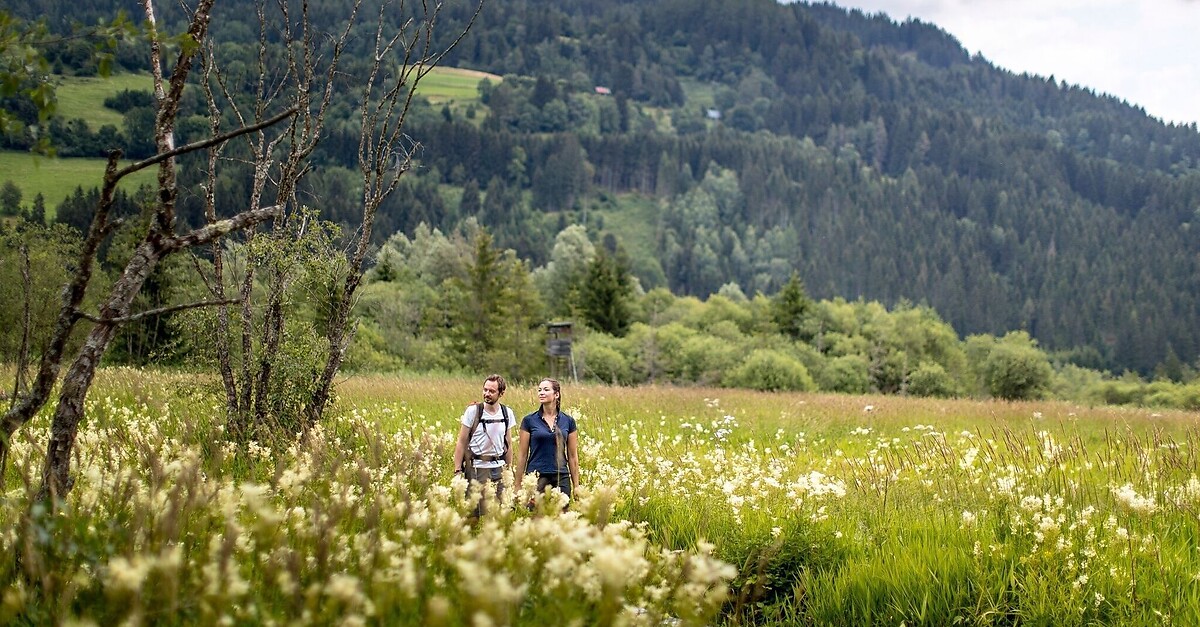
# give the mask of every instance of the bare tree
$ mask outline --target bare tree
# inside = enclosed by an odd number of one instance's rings
[[[13,434],[48,403],[64,359],[68,338],[82,319],[94,324],[64,376],[52,422],[39,498],[57,501],[71,489],[70,461],[85,401],[100,361],[121,324],[154,315],[196,307],[217,306],[217,355],[234,433],[267,418],[273,373],[284,333],[286,293],[295,273],[252,252],[233,299],[226,294],[226,258],[220,240],[235,232],[246,232],[251,242],[261,238],[282,243],[309,229],[312,213],[298,201],[297,186],[312,167],[309,159],[322,137],[334,90],[340,84],[339,66],[363,0],[353,2],[344,30],[332,35],[315,32],[309,20],[307,3],[301,0],[296,16],[287,0],[274,2],[282,22],[268,20],[266,0],[257,3],[260,28],[258,88],[249,98],[225,83],[208,30],[215,0],[200,0],[188,10],[189,27],[168,76],[162,59],[168,41],[158,32],[153,0],[142,0],[148,31],[157,112],[155,126],[156,156],[120,168],[120,151],[110,153],[97,208],[79,253],[77,268],[63,292],[62,305],[33,383],[0,419],[0,472],[2,476]],[[353,334],[350,314],[369,248],[375,212],[409,169],[418,144],[402,132],[417,84],[462,40],[482,8],[481,0],[461,33],[438,50],[433,31],[443,4],[382,1],[377,17],[373,53],[365,81],[353,84],[361,87],[359,165],[364,187],[361,215],[325,325],[326,358],[301,419],[308,423],[319,420]],[[97,315],[81,309],[100,245],[119,225],[110,215],[117,185],[128,174],[157,165],[158,187],[152,217],[123,272],[103,298]],[[169,254],[209,246],[213,259],[212,276],[206,277],[213,299],[132,314],[132,302],[157,264]],[[176,157],[205,149],[209,158],[205,199],[206,225],[186,233],[175,233]],[[248,197],[232,217],[220,218],[214,191],[225,146],[238,137],[247,141],[253,174]],[[176,148],[173,134],[183,92],[198,59],[203,69],[199,80],[210,111],[209,138]],[[240,366],[234,369],[233,318],[240,318]],[[255,285],[266,284],[265,304],[255,304]],[[406,12],[412,14],[394,27],[390,19]],[[269,63],[281,50],[285,64]],[[235,130],[221,131],[227,120],[234,120]],[[258,234],[255,227],[270,221],[270,228]],[[240,315],[232,315],[231,305],[240,305]]]
[[[252,207],[271,190],[276,204],[286,209],[268,233],[247,233],[248,237],[274,240],[266,249],[284,253],[285,263],[256,249],[238,283],[239,312],[223,305],[217,315],[216,355],[227,402],[230,434],[239,438],[270,424],[272,401],[282,383],[275,377],[287,320],[284,304],[303,250],[288,247],[312,228],[312,216],[298,199],[299,180],[309,172],[308,158],[321,139],[334,89],[340,85],[359,89],[360,136],[357,157],[363,192],[361,210],[335,284],[327,295],[328,315],[324,325],[325,361],[313,385],[305,391],[303,427],[319,420],[331,397],[332,386],[354,334],[351,314],[369,250],[376,212],[409,169],[419,144],[403,132],[418,83],[464,38],[483,7],[482,1],[475,5],[471,18],[449,43],[437,48],[434,33],[443,4],[384,2],[378,8],[369,68],[351,84],[341,73],[342,56],[363,2],[353,2],[348,23],[340,33],[327,37],[327,57],[315,54],[319,34],[314,32],[304,8],[293,18],[285,1],[278,3],[284,19],[277,38],[282,41],[288,71],[303,88],[297,90],[302,105],[284,144],[273,143],[261,133],[249,145],[256,165],[261,166],[270,154],[283,150],[277,173],[257,166],[251,192]],[[259,48],[259,80],[255,111],[245,113],[218,70],[206,91],[214,134],[225,111],[244,124],[244,115],[260,116],[271,97],[267,58],[271,52],[265,45]],[[213,246],[214,268],[210,288],[215,299],[226,300],[225,250]],[[209,191],[206,210],[209,221],[215,220],[215,171],[222,156],[217,146],[209,154]],[[260,39],[265,42],[269,25],[263,6],[259,4]],[[260,303],[255,302],[255,285],[267,287]],[[405,16],[398,26],[391,26],[395,15]],[[214,50],[209,48],[208,57],[215,68]]]
[[[433,30],[441,4],[436,4],[406,41],[398,36],[385,40],[381,29],[377,30],[375,42],[375,63],[364,87],[362,99],[362,132],[359,145],[359,166],[363,184],[363,203],[358,235],[340,294],[334,305],[326,337],[329,347],[326,365],[308,409],[308,425],[318,421],[330,398],[332,382],[341,365],[354,334],[350,324],[350,316],[370,242],[376,213],[380,205],[396,188],[401,176],[410,169],[414,152],[419,147],[402,132],[416,86],[466,35],[484,5],[481,0],[466,27],[444,50],[433,50]],[[391,79],[390,88],[381,71],[385,68],[377,61],[392,54],[398,47],[403,57],[399,75]],[[376,99],[376,89],[383,89],[382,97]]]
[[[206,245],[231,233],[257,224],[281,214],[278,206],[251,208],[184,234],[175,233],[175,157],[220,144],[243,134],[256,132],[296,116],[296,104],[260,122],[181,147],[175,147],[174,130],[180,102],[195,57],[196,45],[206,39],[213,0],[201,0],[190,14],[189,27],[169,77],[163,76],[162,59],[163,43],[150,0],[142,3],[147,19],[156,101],[155,135],[157,155],[124,167],[119,167],[120,151],[110,152],[97,207],[80,251],[76,272],[64,289],[61,308],[32,386],[0,419],[0,476],[6,464],[12,436],[50,400],[51,391],[59,375],[69,337],[81,319],[95,323],[64,376],[52,422],[39,499],[58,500],[71,488],[70,462],[85,399],[98,365],[120,324],[143,317],[206,304],[194,303],[131,315],[131,303],[152,271],[165,256],[193,247]],[[98,315],[86,314],[81,308],[100,245],[119,225],[109,217],[118,183],[129,174],[153,166],[158,166],[158,192],[152,218],[126,267],[103,299]]]

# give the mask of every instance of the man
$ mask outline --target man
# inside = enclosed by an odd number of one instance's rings
[[[468,480],[482,483],[487,482],[495,484],[496,495],[500,497],[503,487],[501,479],[503,470],[511,461],[511,430],[516,427],[515,415],[511,409],[498,403],[507,388],[503,376],[494,373],[485,379],[483,387],[483,399],[481,403],[473,403],[467,407],[460,421],[460,428],[453,457],[454,474],[464,473]],[[476,511],[481,515],[483,507],[482,501]]]

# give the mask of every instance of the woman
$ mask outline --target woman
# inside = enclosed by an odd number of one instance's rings
[[[552,485],[570,497],[578,483],[579,473],[577,446],[577,426],[574,418],[561,412],[561,400],[560,383],[556,380],[547,378],[540,381],[537,391],[539,409],[523,418],[520,428],[516,482],[518,489],[525,474],[534,472],[538,473],[537,491],[542,492]]]

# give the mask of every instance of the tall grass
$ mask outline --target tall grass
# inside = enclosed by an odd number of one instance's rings
[[[124,369],[106,372],[87,406],[88,423],[80,434],[78,480],[61,512],[51,513],[29,498],[36,485],[46,427],[37,423],[19,434],[1,508],[5,522],[0,551],[17,559],[0,560],[0,623],[38,624],[73,622],[154,624],[510,624],[515,622],[656,624],[668,617],[688,625],[709,623],[724,599],[732,569],[701,551],[671,552],[649,543],[643,528],[611,518],[612,492],[582,490],[572,512],[561,514],[561,494],[537,496],[535,512],[511,505],[533,498],[531,482],[475,522],[463,479],[451,479],[449,460],[454,435],[441,414],[447,403],[414,388],[413,401],[370,402],[370,408],[347,407],[303,440],[235,445],[221,436],[221,408],[206,379]]]
[[[534,513],[523,508],[530,482],[472,524],[464,484],[451,479],[449,459],[459,414],[478,393],[478,381],[432,377],[353,377],[341,383],[334,415],[305,442],[229,444],[221,434],[221,407],[210,380],[134,370],[102,372],[80,436],[79,478],[64,512],[52,516],[28,500],[40,468],[44,417],[20,434],[0,513],[6,522],[0,552],[22,558],[0,562],[0,622],[191,623],[554,624],[1007,624],[1199,624],[1200,599],[1200,480],[1196,476],[1196,416],[1046,403],[1007,404],[674,388],[627,389],[567,384],[563,404],[580,424],[582,486],[568,513],[560,513],[556,494],[539,497]],[[531,385],[513,385],[502,400],[523,415],[536,406]]]

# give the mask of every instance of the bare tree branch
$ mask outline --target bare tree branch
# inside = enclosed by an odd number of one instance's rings
[[[280,215],[280,206],[262,208],[256,204],[229,219],[213,222],[179,237],[173,233],[177,193],[174,157],[185,151],[174,147],[174,132],[182,94],[195,57],[203,50],[214,0],[199,0],[190,16],[187,36],[199,46],[182,45],[171,75],[169,90],[164,88],[161,67],[161,36],[156,32],[152,0],[143,0],[150,31],[156,102],[154,137],[158,156],[130,167],[129,171],[154,164],[159,165],[157,201],[150,224],[119,277],[108,289],[94,323],[62,381],[50,431],[37,500],[49,501],[55,509],[74,484],[70,471],[77,431],[84,415],[85,400],[99,365],[115,335],[119,323],[150,314],[129,314],[131,304],[162,259],[182,249],[206,244],[235,231],[247,228]],[[0,464],[5,458],[10,435],[45,403],[61,358],[62,348],[75,322],[83,316],[79,308],[95,253],[105,231],[118,177],[116,164],[120,152],[110,153],[99,205],[81,254],[82,266],[65,298],[53,340],[59,343],[43,356],[43,366],[33,393],[6,413],[0,427]],[[189,150],[199,150],[266,127],[295,115],[296,111],[287,111],[273,118],[185,147]]]
[[[76,314],[81,318],[97,323],[116,324],[123,324],[154,316],[167,314],[179,311],[211,306],[225,305],[239,303],[240,299],[228,299],[216,301],[201,301],[164,307],[145,311],[126,316],[110,318],[106,318],[80,311]]]
[[[274,125],[296,114],[299,108],[297,104],[266,120],[253,124],[213,137],[191,143],[151,157],[120,169],[114,175],[117,180],[129,174],[178,156],[198,150],[202,150],[212,146],[222,144],[234,138],[261,130]]]
[[[282,206],[277,205],[244,211],[234,217],[216,222],[196,229],[185,235],[171,238],[162,242],[164,254],[182,249],[209,243],[232,232],[243,230],[251,226],[259,224],[271,218],[278,218],[282,213]]]
[[[348,268],[338,301],[334,305],[327,327],[328,352],[325,366],[307,410],[305,427],[311,426],[319,420],[331,396],[333,381],[342,364],[356,329],[350,318],[363,273],[363,266],[369,247],[378,208],[396,188],[401,177],[411,166],[412,152],[399,147],[404,157],[398,168],[392,168],[392,161],[401,142],[408,137],[402,132],[419,82],[432,68],[424,69],[426,62],[431,60],[434,65],[461,41],[482,10],[484,0],[480,0],[467,26],[449,46],[438,54],[430,56],[434,26],[442,5],[437,2],[432,9],[424,1],[425,19],[423,25],[405,45],[401,73],[396,82],[375,106],[371,107],[371,95],[386,58],[400,39],[399,35],[384,43],[381,26],[376,33],[376,51],[369,78],[364,85],[362,123],[359,147],[359,166],[363,182],[363,204],[355,249],[348,260]],[[414,67],[410,62],[419,45],[421,60]],[[400,95],[407,84],[408,90],[401,102]],[[412,150],[419,148],[419,143],[413,142]],[[380,26],[384,22],[381,9]]]

